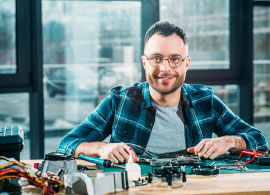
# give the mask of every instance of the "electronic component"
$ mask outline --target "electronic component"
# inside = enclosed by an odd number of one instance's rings
[[[70,154],[67,154],[55,152],[51,152],[47,154],[45,154],[45,159],[43,160],[72,160],[73,158],[74,157]]]
[[[206,165],[195,165],[197,166],[193,166],[191,169],[192,173],[196,175],[200,175],[204,176],[215,175],[219,174],[220,170],[220,168],[214,165],[204,166]]]
[[[158,157],[157,158],[161,159],[159,158],[178,158],[180,156],[190,156],[192,155],[188,152],[186,151],[188,150],[178,150],[180,151],[170,152],[158,154],[154,154]]]
[[[169,162],[174,166],[178,166],[178,167],[186,165],[194,165],[201,164],[202,161],[201,160],[198,156],[194,155],[190,155],[192,156],[179,156],[175,158],[160,158],[162,159],[157,158],[149,159],[150,165],[157,166],[162,166],[164,163]]]
[[[20,178],[18,177],[16,178],[8,178],[1,180],[0,181],[0,192],[7,192],[5,193],[0,193],[1,194],[19,194],[23,193],[20,191],[22,190],[20,184],[19,185],[19,180]]]
[[[63,179],[63,175],[69,173],[76,172],[77,170],[77,163],[74,159],[73,161],[72,155],[68,155],[60,153],[53,152],[45,155],[45,160],[40,164],[38,164],[38,169],[41,173],[42,176],[45,177],[47,176],[47,172],[51,172],[58,175],[62,181]]]
[[[165,154],[159,154],[157,158],[150,156],[144,156],[139,158],[139,162],[142,163],[148,163],[152,166],[153,180],[154,181],[158,181],[162,182],[166,181],[168,184],[168,186],[171,186],[173,181],[182,181],[184,184],[186,181],[186,175],[185,166],[190,165],[194,166],[199,165],[202,163],[201,159],[197,155],[189,154],[188,154],[186,150],[185,151],[181,151]],[[179,155],[181,152],[181,154],[185,153],[187,155]]]
[[[111,193],[115,193],[117,188],[118,189],[127,189],[129,188],[127,176],[127,172],[125,171],[121,171],[123,172],[115,172],[97,173],[97,177],[96,178],[92,178],[85,174],[79,172],[66,174],[64,177],[64,182],[66,189],[66,193],[71,194],[89,194],[94,195]]]
[[[24,178],[27,183],[28,184],[33,185],[42,189],[43,190],[43,194],[55,194],[61,188],[62,184],[62,182],[60,181],[58,176],[52,173],[49,174],[45,177],[44,177],[36,171],[32,171],[30,167],[32,166],[19,162],[15,160],[6,158],[1,156],[0,159],[1,168],[0,166],[1,175],[0,180],[7,179],[13,179]],[[15,189],[15,185],[13,188],[11,185],[9,187],[8,184],[3,184],[6,185],[4,186],[9,188],[9,190]],[[25,182],[20,182],[23,180],[17,180],[16,183],[21,186]],[[18,194],[16,193],[10,193],[13,194]],[[10,181],[9,184],[11,183]],[[6,189],[1,189],[4,190]]]
[[[152,158],[140,157],[138,163],[143,163],[150,164],[150,163],[152,160]]]
[[[186,176],[185,167],[181,165],[174,159],[170,160],[169,160],[157,163],[154,162],[152,166],[153,180],[154,181],[167,182],[169,188],[172,184],[172,182],[177,181],[182,181],[184,184],[186,181]]]
[[[94,195],[112,193],[116,193],[115,176],[114,174],[110,174],[98,177],[94,179],[83,173],[77,172],[74,173],[71,173],[64,175],[64,184],[66,189],[66,193],[69,194],[89,194]]]
[[[120,172],[109,172],[101,173],[97,173],[97,177],[102,177],[108,175],[114,175],[114,180],[116,188],[117,189],[128,189],[129,187],[128,176],[127,171],[122,171]]]
[[[20,153],[24,146],[24,132],[21,126],[17,125],[5,125],[1,126],[0,124],[0,156],[4,156],[10,158],[14,158],[19,161],[20,159]]]
[[[148,172],[148,176],[145,177],[141,177],[137,180],[132,181],[134,182],[135,186],[140,186],[148,184],[152,182],[153,178],[153,174],[149,173]]]
[[[239,171],[248,171],[248,168],[244,165],[246,164],[241,165],[229,164],[218,164],[217,167],[224,170],[228,170]]]
[[[155,169],[153,175],[153,181],[163,182],[167,182],[169,187],[172,186],[172,182],[175,181],[181,181],[181,172],[177,169],[170,167],[163,167],[159,169]]]
[[[257,163],[259,165],[267,165],[265,166],[269,165],[268,166],[270,165],[270,155],[262,155],[258,157],[255,157],[254,163]]]

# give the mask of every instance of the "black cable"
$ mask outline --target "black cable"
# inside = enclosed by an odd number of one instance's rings
[[[131,143],[125,143],[128,145],[134,146],[135,147],[143,152],[144,152],[151,157],[153,156],[151,155],[159,155],[156,153],[152,152],[148,150],[142,146]]]

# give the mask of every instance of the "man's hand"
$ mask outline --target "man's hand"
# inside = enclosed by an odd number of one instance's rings
[[[76,158],[80,153],[82,153],[89,156],[99,157],[103,159],[107,159],[112,161],[112,162],[116,164],[119,163],[127,162],[129,157],[129,153],[130,147],[125,143],[114,143],[96,142],[82,142],[76,149],[75,154]],[[135,162],[139,160],[135,152],[132,150],[133,155],[133,159]]]
[[[127,162],[127,161],[129,157],[129,153],[130,147],[125,143],[106,143],[97,150],[97,152],[100,158],[107,159],[111,160],[113,163],[120,163]]]
[[[246,149],[246,144],[243,138],[242,138],[238,136],[226,136],[222,137],[209,139],[205,139],[200,142],[196,147],[195,145],[194,152],[195,154],[201,157],[213,159],[225,153],[230,150],[234,152],[236,151],[240,151]]]

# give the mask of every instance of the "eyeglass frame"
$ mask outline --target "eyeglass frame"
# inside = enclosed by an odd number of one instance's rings
[[[150,61],[150,57],[154,55],[152,55],[149,57],[144,54],[143,56],[148,60],[150,65],[153,67],[160,67],[162,63],[163,66],[164,64],[164,60],[167,60],[170,67],[170,68],[174,68],[173,69],[181,66],[183,63],[189,56],[184,57],[178,64],[180,65],[175,66],[171,66],[170,59],[171,56],[172,56],[174,55],[168,56],[170,57],[169,58],[165,58],[161,55],[160,55],[162,58],[162,60],[160,64],[156,65],[152,65]],[[176,55],[181,57],[183,56],[180,55]]]

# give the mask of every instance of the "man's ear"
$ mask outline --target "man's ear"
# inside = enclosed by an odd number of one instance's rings
[[[146,60],[144,56],[141,56],[142,64],[145,70],[146,63]]]
[[[191,60],[191,58],[189,57],[187,57],[186,62],[186,67],[188,70]]]

